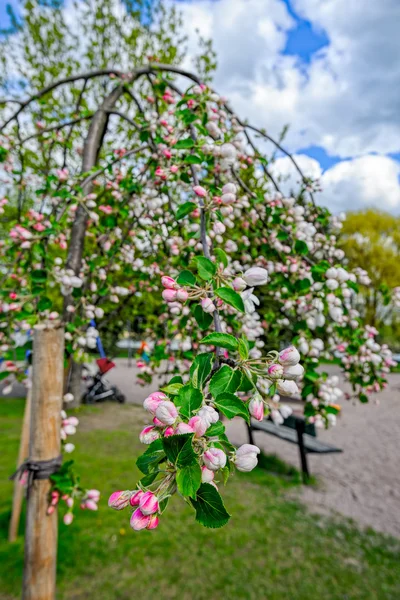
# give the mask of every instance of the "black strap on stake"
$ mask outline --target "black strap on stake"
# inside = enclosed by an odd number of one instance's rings
[[[62,464],[62,457],[61,453],[58,457],[44,461],[36,461],[29,459],[23,462],[9,478],[10,480],[14,480],[18,477],[20,480],[22,477],[24,472],[28,472],[27,488],[30,489],[35,479],[42,480],[48,479],[59,470]]]

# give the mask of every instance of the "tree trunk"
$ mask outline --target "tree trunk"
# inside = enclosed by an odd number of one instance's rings
[[[38,325],[34,327],[32,381],[32,399],[29,456],[30,460],[39,461],[48,461],[59,456],[61,448],[60,434],[63,387],[64,329],[57,323],[49,325]],[[57,542],[58,520],[56,509],[51,516],[47,514],[49,495],[51,484],[49,479],[35,479],[28,489],[23,590],[23,600],[55,600]]]

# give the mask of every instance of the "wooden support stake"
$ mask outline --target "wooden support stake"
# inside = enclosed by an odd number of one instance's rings
[[[14,542],[17,537],[22,506],[25,489],[23,485],[22,486],[18,477],[14,482],[14,486],[12,510],[11,518],[9,526],[9,542]],[[27,391],[21,436],[17,467],[28,457],[29,453],[30,416],[31,414],[31,388],[29,387]]]
[[[45,325],[37,325],[34,329],[33,346],[31,424],[30,433],[29,459],[43,461],[55,458],[60,454],[61,448],[60,436],[63,389],[64,331],[59,323]],[[48,497],[51,486],[50,481],[46,480],[35,480],[28,493],[25,544],[25,556],[22,600],[55,600],[57,542],[58,522],[56,509],[52,515],[47,515]]]

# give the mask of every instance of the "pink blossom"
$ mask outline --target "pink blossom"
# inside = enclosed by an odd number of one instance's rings
[[[235,463],[238,470],[244,472],[248,472],[252,470],[257,464],[258,460],[257,455],[260,454],[260,450],[257,446],[250,444],[244,444],[237,450],[235,459]]]
[[[214,304],[210,298],[203,298],[201,301],[201,305],[204,312],[209,313],[215,312],[216,308]]]
[[[144,529],[147,528],[150,523],[151,518],[150,515],[145,515],[141,512],[140,508],[137,508],[132,514],[130,520],[130,525],[134,530],[139,531]]]
[[[170,401],[162,401],[158,406],[156,410],[156,416],[163,424],[168,425],[173,425],[178,417],[178,412],[176,406]]]
[[[181,422],[181,424],[180,422],[176,428],[175,433],[175,434],[182,435],[180,434],[193,433],[194,431],[194,429],[189,424]]]
[[[157,514],[153,514],[151,515],[150,516],[150,520],[148,525],[147,528],[149,530],[155,529],[158,526],[159,522],[159,518]]]
[[[173,289],[164,289],[162,293],[162,295],[163,299],[167,302],[173,302],[176,300],[177,296],[177,291]]]
[[[284,370],[282,365],[275,363],[268,368],[268,374],[271,378],[278,379],[282,377],[283,373]]]
[[[170,426],[166,428],[164,432],[164,437],[168,437],[175,434],[173,427]]]
[[[213,471],[209,469],[204,465],[201,468],[202,472],[201,479],[203,483],[212,483],[212,482],[214,479],[215,475],[214,471]]]
[[[183,289],[178,289],[176,295],[176,299],[181,302],[185,302],[188,298],[188,294],[189,295],[187,291]]]
[[[68,512],[64,515],[63,520],[64,524],[68,526],[69,525],[72,523],[73,519],[73,513],[69,512]]]
[[[117,491],[112,494],[109,498],[108,502],[108,506],[117,510],[121,510],[129,505],[132,492],[128,490],[123,491]]]
[[[133,506],[139,506],[140,500],[144,493],[142,490],[138,490],[138,491],[132,493],[131,497],[130,498],[130,505]]]
[[[256,394],[250,401],[249,405],[249,409],[250,415],[259,421],[262,421],[264,417],[264,404],[260,395]]]
[[[161,278],[161,282],[164,288],[176,290],[175,289],[178,287],[176,282],[172,277],[168,276],[164,276]]]
[[[195,433],[195,437],[202,437],[205,433],[208,428],[208,423],[199,416],[193,416],[189,421],[189,425]]]
[[[171,173],[176,173],[179,169],[180,168],[176,165],[172,165],[170,169]]]
[[[287,366],[292,366],[297,364],[300,360],[300,355],[296,348],[294,346],[290,346],[279,353],[279,361],[282,365]]]
[[[203,455],[203,460],[208,469],[215,471],[225,467],[227,458],[223,450],[218,448],[210,447]]]
[[[157,408],[161,402],[168,399],[168,397],[163,393],[158,391],[152,393],[145,399],[143,403],[143,407],[149,412],[154,415],[156,411]]]
[[[150,515],[159,511],[159,503],[157,498],[153,492],[147,490],[140,498],[139,503],[139,507],[141,511],[144,515]]]
[[[204,187],[203,187],[199,185],[193,187],[193,190],[197,196],[202,197],[202,198],[207,196],[207,192]]]
[[[146,444],[150,444],[161,436],[159,432],[155,427],[151,426],[146,426],[141,432],[139,436],[140,442]]]
[[[108,215],[112,213],[112,207],[108,205],[107,206],[103,205],[100,205],[99,208],[99,210]]]

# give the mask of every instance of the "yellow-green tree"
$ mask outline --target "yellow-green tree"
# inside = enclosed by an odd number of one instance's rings
[[[360,212],[348,213],[343,225],[341,244],[351,267],[360,267],[366,270],[371,280],[371,284],[365,288],[363,295],[365,306],[366,316],[370,323],[378,327],[386,338],[389,334],[392,342],[400,339],[399,310],[393,298],[393,290],[400,285],[400,218],[387,213],[372,209],[368,209]]]

